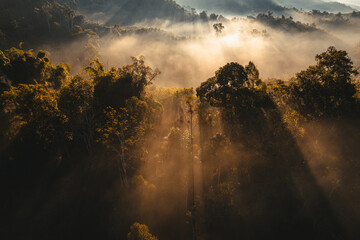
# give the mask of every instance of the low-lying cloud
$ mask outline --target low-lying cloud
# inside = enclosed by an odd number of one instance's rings
[[[360,38],[360,34],[353,31],[345,33],[352,38],[346,38],[343,32],[330,32],[320,33],[316,32],[306,33],[289,33],[272,29],[256,22],[246,19],[239,19],[224,23],[225,28],[222,33],[216,35],[211,23],[180,24],[164,26],[165,30],[178,34],[182,34],[183,38],[177,39],[156,39],[152,36],[146,35],[133,35],[125,36],[109,41],[101,48],[102,60],[110,66],[120,66],[130,62],[130,56],[144,56],[150,66],[159,68],[162,73],[158,78],[157,84],[167,86],[196,86],[211,77],[218,68],[229,62],[236,61],[243,65],[253,60],[259,69],[263,79],[274,78],[288,79],[296,73],[315,63],[314,56],[332,46],[349,51],[351,57],[355,53],[354,49]]]

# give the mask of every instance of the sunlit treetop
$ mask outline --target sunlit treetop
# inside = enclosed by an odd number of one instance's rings
[[[143,57],[138,58],[132,57],[133,63],[119,68],[112,67],[109,71],[106,71],[102,62],[98,59],[93,60],[85,70],[91,79],[93,79],[95,86],[95,99],[104,106],[110,106],[115,107],[120,106],[124,106],[125,100],[130,98],[133,96],[140,98],[142,98],[144,94],[146,86],[150,85],[160,72],[157,68],[153,71],[151,67],[145,65],[145,62]]]
[[[316,58],[317,64],[308,68],[308,69],[297,74],[295,80],[290,86],[290,102],[294,108],[307,118],[315,118],[332,115],[336,115],[348,108],[349,104],[355,101],[354,97],[356,92],[355,84],[353,82],[354,78],[358,73],[346,51],[338,50],[334,47],[329,47],[326,52],[317,55]]]
[[[27,51],[20,49],[14,48],[14,47],[4,52],[0,51],[0,74],[4,76],[11,81],[11,85],[16,86],[20,84],[36,84],[34,83],[44,84],[56,89],[60,88],[61,84],[67,79],[70,70],[70,66],[67,64],[61,63],[55,66],[51,62],[45,51],[40,51],[35,55],[32,49]]]

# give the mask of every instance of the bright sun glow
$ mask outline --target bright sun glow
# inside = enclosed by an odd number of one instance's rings
[[[237,44],[239,40],[239,38],[238,34],[229,34],[225,36],[220,39],[225,43],[230,45],[233,44]]]

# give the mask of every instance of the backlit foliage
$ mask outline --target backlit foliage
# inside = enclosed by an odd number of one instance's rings
[[[154,236],[149,232],[149,228],[146,225],[135,222],[130,228],[130,232],[128,234],[128,240],[158,240],[158,238]]]

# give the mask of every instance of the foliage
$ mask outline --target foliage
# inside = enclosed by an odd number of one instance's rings
[[[242,124],[244,129],[254,129],[261,121],[264,109],[270,109],[274,108],[274,104],[266,92],[265,86],[261,85],[261,81],[258,77],[258,72],[254,65],[250,62],[248,66],[245,67],[235,62],[227,64],[216,71],[215,76],[202,83],[200,87],[196,90],[201,102],[207,102],[214,107],[220,107],[224,126],[228,134],[237,135],[240,133],[235,129],[242,129],[230,127],[234,124]]]
[[[6,115],[10,116],[9,129],[13,134],[9,135],[10,139],[15,137],[14,133],[16,133],[20,130],[27,130],[33,133],[42,144],[46,146],[62,142],[66,139],[66,134],[62,128],[67,120],[66,116],[59,110],[57,103],[56,94],[51,90],[46,89],[43,85],[38,84],[34,85],[27,85],[21,84],[9,91],[5,91],[1,96],[2,109]]]
[[[130,231],[127,236],[128,240],[158,240],[158,238],[154,236],[149,232],[149,228],[146,225],[135,222],[130,228]]]
[[[60,90],[59,99],[59,106],[66,115],[71,118],[75,118],[81,116],[92,107],[93,102],[94,86],[93,82],[90,80],[83,79],[80,75],[76,75],[70,79],[68,83],[63,86]]]
[[[149,67],[145,65],[143,57],[138,58],[132,57],[133,64],[127,65],[121,68],[111,68],[110,71],[105,71],[104,64],[97,59],[91,62],[89,66],[85,68],[86,72],[94,79],[95,89],[95,101],[103,107],[110,106],[115,107],[124,106],[125,100],[134,96],[140,98],[142,97],[146,86],[150,85],[155,77],[160,73],[157,69],[153,70]]]
[[[6,86],[1,86],[0,107],[0,180],[4,195],[0,203],[4,208],[2,214],[14,226],[1,229],[9,236],[15,235],[15,240],[29,234],[29,238],[60,239],[73,236],[83,239],[109,239],[126,238],[128,227],[136,218],[149,223],[158,235],[167,239],[187,239],[191,233],[186,222],[186,214],[206,231],[209,239],[229,239],[242,237],[248,239],[285,238],[297,231],[300,239],[341,239],[345,236],[332,212],[332,206],[344,206],[349,202],[353,204],[341,216],[355,233],[359,209],[353,200],[344,199],[342,192],[354,200],[359,198],[357,151],[356,144],[358,139],[359,81],[353,80],[357,72],[346,52],[330,47],[326,52],[316,56],[317,64],[299,73],[289,82],[278,80],[265,83],[260,80],[260,74],[254,63],[243,66],[234,62],[226,64],[196,90],[197,100],[192,88],[164,88],[151,85],[159,72],[145,65],[144,58],[133,58],[132,64],[107,70],[102,62],[96,58],[86,69],[87,77],[81,75],[69,76],[70,67],[65,64],[53,65],[45,51],[34,52],[14,48],[0,52],[0,81]],[[145,224],[133,223],[127,239],[156,239]],[[201,188],[203,192],[196,192],[195,205],[192,201],[191,182],[193,167],[200,179],[195,179],[196,189]],[[310,171],[306,157],[309,151],[315,155],[317,173]],[[336,122],[327,124],[321,132],[319,124],[311,127],[312,120],[333,122],[336,116]],[[318,136],[331,138],[333,148],[319,144],[326,142]],[[323,190],[319,188],[318,181],[327,183]],[[344,128],[337,126],[342,121],[347,121]],[[336,146],[339,136],[345,140]],[[190,116],[195,117],[190,130]],[[311,145],[308,149],[305,143],[309,138]],[[76,27],[76,33],[84,30]]]
[[[256,18],[256,21],[263,24],[278,30],[288,32],[299,33],[310,32],[308,33],[315,32],[316,32],[320,34],[324,34],[324,32],[316,27],[316,26],[304,23],[302,23],[298,21],[295,22],[292,17],[287,18],[283,15],[280,17],[274,17],[271,12],[268,12],[268,14],[258,14]]]
[[[136,121],[136,119],[129,115],[126,108],[121,108],[117,110],[109,107],[104,111],[105,117],[105,123],[102,128],[98,128],[97,131],[99,133],[99,137],[98,141],[102,142],[104,144],[108,147],[120,154],[122,152],[127,150],[137,142],[142,134],[143,130],[137,126],[138,124]]]
[[[206,156],[203,161],[206,165],[208,169],[207,170],[210,175],[210,180],[212,183],[212,185],[218,185],[222,183],[226,178],[227,174],[226,172],[230,170],[229,168],[228,161],[231,161],[231,156],[229,155],[230,151],[230,146],[231,144],[229,139],[221,133],[217,133],[214,137],[210,138],[208,143],[205,148]]]
[[[348,55],[346,51],[338,50],[334,47],[329,47],[327,51],[316,56],[317,65],[308,67],[310,68],[297,74],[296,79],[290,86],[289,93],[290,95],[289,100],[294,109],[307,118],[316,118],[334,115],[337,115],[346,110],[355,101],[354,96],[356,92],[355,86],[352,82],[352,77],[358,73]]]
[[[93,131],[95,123],[94,114],[94,107],[93,103],[94,93],[94,86],[93,81],[85,79],[78,74],[70,79],[67,83],[63,85],[58,94],[58,101],[59,109],[67,116],[68,120],[69,129],[71,133],[71,139],[77,143],[82,142],[86,145],[88,152],[91,148],[93,137]]]
[[[124,185],[126,186],[128,183],[128,175],[127,171],[129,162],[129,155],[131,148],[139,141],[141,136],[143,135],[144,129],[137,123],[136,119],[130,116],[126,108],[121,108],[117,110],[109,107],[104,111],[105,117],[105,123],[101,127],[96,130],[99,135],[97,142],[98,141],[105,145],[109,149],[115,152],[115,156],[117,164],[118,171]]]
[[[203,12],[199,14],[195,11],[181,6],[175,1],[171,0],[149,0],[151,1],[135,0],[130,2],[123,0],[109,0],[105,1],[101,0],[77,0],[77,8],[84,12],[89,12],[95,15],[100,13],[104,14],[114,14],[107,22],[108,25],[120,24],[121,25],[133,25],[136,23],[146,20],[151,20],[158,19],[169,20],[175,22],[189,22],[202,20],[207,21],[208,19],[207,14]],[[109,10],[117,10],[115,14]],[[93,20],[99,20],[95,16]]]
[[[4,29],[7,41],[14,46],[19,40],[26,40],[29,42],[33,43],[37,41],[42,42],[47,38],[57,36],[61,36],[61,34],[69,36],[73,26],[73,18],[75,17],[75,13],[68,5],[60,4],[53,0],[49,1],[40,0],[36,1],[29,1],[19,0],[11,1],[5,0],[4,6],[1,9],[0,28]],[[0,44],[0,48],[9,47],[5,45]]]
[[[32,50],[26,51],[12,47],[14,48],[5,51],[5,52],[0,51],[0,73],[10,80],[10,84],[16,86],[20,84],[36,84],[36,83],[49,85],[48,86],[56,89],[60,88],[62,83],[67,79],[70,68],[67,64],[61,63],[56,66],[52,65],[45,51],[39,51],[36,57]]]
[[[279,80],[267,83],[258,82],[259,73],[250,62],[248,68],[236,63],[229,63],[219,69],[214,76],[203,83],[197,90],[197,94],[200,99],[199,114],[201,138],[204,190],[204,204],[206,215],[206,230],[209,236],[220,236],[213,239],[230,238],[241,236],[251,239],[260,239],[270,235],[275,239],[282,239],[288,236],[283,226],[293,229],[301,228],[302,239],[306,236],[345,236],[322,191],[318,186],[304,156],[309,148],[299,147],[308,138],[315,138],[314,142],[319,141],[316,128],[306,127],[304,119],[320,121],[324,119],[331,119],[335,116],[342,121],[349,118],[353,120],[358,119],[358,100],[355,95],[356,89],[353,78],[357,72],[346,52],[330,47],[327,52],[315,56],[318,64],[300,73],[290,83]],[[217,129],[212,125],[214,109],[220,109],[223,128]],[[314,148],[323,156],[329,150],[314,143]],[[317,225],[307,226],[306,215],[316,219]],[[329,157],[322,163],[313,164],[327,169]],[[336,178],[330,183],[334,188],[338,187],[340,179]],[[303,203],[309,196],[311,198],[304,208]],[[324,171],[321,175],[328,178],[332,178]],[[328,219],[327,223],[321,222],[322,217]],[[268,229],[282,229],[279,233]],[[351,125],[354,132],[358,128]],[[263,231],[257,231],[260,225]],[[242,224],[247,225],[240,230]],[[327,229],[325,233],[320,229]],[[220,132],[214,135],[214,131]]]
[[[213,27],[217,35],[218,34],[222,33],[222,32],[224,28],[225,28],[222,23],[217,23],[213,24]]]
[[[259,85],[261,82],[258,76],[258,72],[256,68],[252,62],[250,62],[246,69],[241,65],[233,62],[234,63],[229,63],[222,67],[215,73],[215,77],[209,79],[200,86],[197,90],[197,94],[201,99],[209,101],[213,106],[221,106],[223,107],[231,105],[240,104],[244,108],[250,109],[254,106],[256,99],[249,99],[250,95],[256,94],[258,89],[254,89],[255,85]]]

